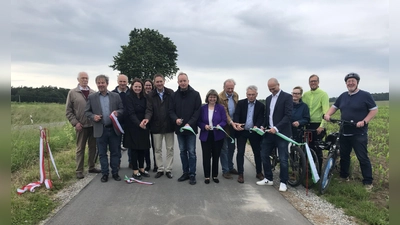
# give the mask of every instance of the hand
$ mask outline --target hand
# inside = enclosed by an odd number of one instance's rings
[[[116,116],[118,116],[118,112],[116,111],[111,112]]]
[[[325,129],[322,127],[318,127],[316,130],[318,135],[322,133],[321,132]]]
[[[183,119],[178,118],[176,121],[176,123],[179,127],[183,122]]]
[[[366,123],[365,122],[364,120],[362,121],[357,122],[356,127],[360,127],[358,128],[364,127]]]
[[[211,130],[211,127],[209,125],[205,125],[205,130]]]
[[[296,121],[292,123],[292,126],[297,127],[300,125],[298,121]]]
[[[94,115],[94,120],[95,122],[99,122],[102,118],[102,115]]]
[[[143,119],[141,123],[142,123],[146,126],[148,124],[149,120],[147,119]]]
[[[75,130],[78,132],[80,132],[82,129],[83,128],[81,123],[78,122],[75,126]]]
[[[326,114],[324,116],[324,120],[329,121],[330,121],[330,116]]]
[[[268,132],[272,134],[275,134],[276,132],[275,128],[273,127],[269,129]]]

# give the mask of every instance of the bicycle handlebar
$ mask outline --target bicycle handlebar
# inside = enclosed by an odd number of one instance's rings
[[[339,123],[348,124],[356,126],[357,122],[352,121],[354,120],[349,121],[338,119],[334,119],[330,118],[329,122],[335,123]],[[324,115],[322,115],[323,120],[324,119]],[[365,121],[364,122],[365,124]]]

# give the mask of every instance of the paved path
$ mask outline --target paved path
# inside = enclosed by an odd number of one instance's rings
[[[236,181],[237,176],[232,180],[227,180],[220,175],[220,184],[211,181],[208,185],[204,183],[201,148],[198,141],[197,146],[197,185],[191,185],[186,181],[177,183],[177,179],[182,173],[177,140],[175,138],[175,152],[173,173],[175,178],[169,180],[165,175],[157,179],[153,178],[156,173],[150,172],[151,177],[142,180],[155,182],[155,185],[128,184],[123,181],[117,182],[110,177],[108,183],[100,183],[101,175],[97,175],[88,185],[51,219],[47,221],[46,225],[67,224],[89,224],[104,225],[108,224],[169,225],[193,225],[216,224],[223,225],[242,224],[246,225],[271,224],[312,224],[301,214],[272,186],[258,186],[254,183],[257,182],[255,169],[251,162],[245,159],[244,172],[245,183],[241,184]],[[131,175],[132,171],[127,168],[127,154],[124,152],[119,176]]]

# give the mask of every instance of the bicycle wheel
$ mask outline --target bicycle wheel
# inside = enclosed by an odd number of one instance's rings
[[[320,194],[324,194],[326,191],[330,183],[331,179],[333,175],[333,172],[335,168],[336,157],[334,153],[329,153],[327,157],[326,161],[324,165],[321,173],[320,184]]]
[[[305,155],[301,148],[297,146],[291,146],[290,151],[288,162],[289,163],[288,167],[289,171],[289,177],[288,184],[294,187],[299,185],[304,178],[306,167],[305,168],[306,159]]]
[[[307,167],[304,178],[302,182],[302,185],[306,188],[311,188],[314,184],[312,177],[311,168],[310,164],[309,163],[308,156],[307,158],[306,156],[306,169]],[[319,167],[319,161],[317,156],[314,150],[310,148],[310,150],[314,163],[315,166],[318,174],[320,174]],[[306,152],[305,154],[307,156]]]

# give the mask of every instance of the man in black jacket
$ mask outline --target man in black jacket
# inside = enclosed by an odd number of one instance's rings
[[[292,136],[291,120],[293,104],[292,95],[285,92],[280,89],[280,84],[276,78],[272,78],[268,80],[268,88],[272,94],[266,98],[266,107],[264,119],[263,128],[268,129],[268,132],[263,137],[261,148],[261,156],[265,173],[265,177],[262,181],[255,182],[259,185],[273,185],[273,174],[269,154],[276,149],[277,147],[280,161],[280,184],[279,191],[285,192],[287,190],[288,172],[288,142],[275,134],[278,132],[288,137]]]
[[[192,185],[196,184],[196,150],[197,121],[199,116],[201,104],[201,99],[200,94],[191,87],[186,73],[180,72],[178,75],[178,82],[179,86],[173,97],[173,103],[171,108],[170,106],[170,116],[175,123],[175,132],[177,135],[180,151],[180,155],[183,171],[183,175],[177,180],[181,182],[190,179],[190,184]]]
[[[255,85],[250,85],[246,90],[246,94],[247,98],[238,101],[233,118],[233,126],[236,131],[235,134],[237,142],[237,161],[238,173],[239,175],[237,181],[240,183],[244,183],[244,178],[243,174],[244,170],[244,154],[247,140],[249,140],[254,156],[256,167],[256,177],[260,180],[264,179],[262,172],[262,166],[260,152],[261,136],[254,132],[250,132],[250,129],[256,127],[260,128],[264,120],[264,111],[265,105],[259,101],[256,100],[258,93],[258,89]]]
[[[165,77],[161,74],[154,75],[154,80],[155,88],[148,94],[147,99],[147,105],[144,123],[145,126],[148,122],[153,135],[155,154],[156,165],[158,165],[157,173],[154,178],[160,178],[165,172],[167,177],[171,179],[173,177],[172,170],[173,161],[174,155],[174,124],[173,120],[169,117],[169,108],[172,104],[174,92],[173,90],[165,87]],[[162,140],[165,139],[166,151],[166,165],[163,161],[162,146]]]

